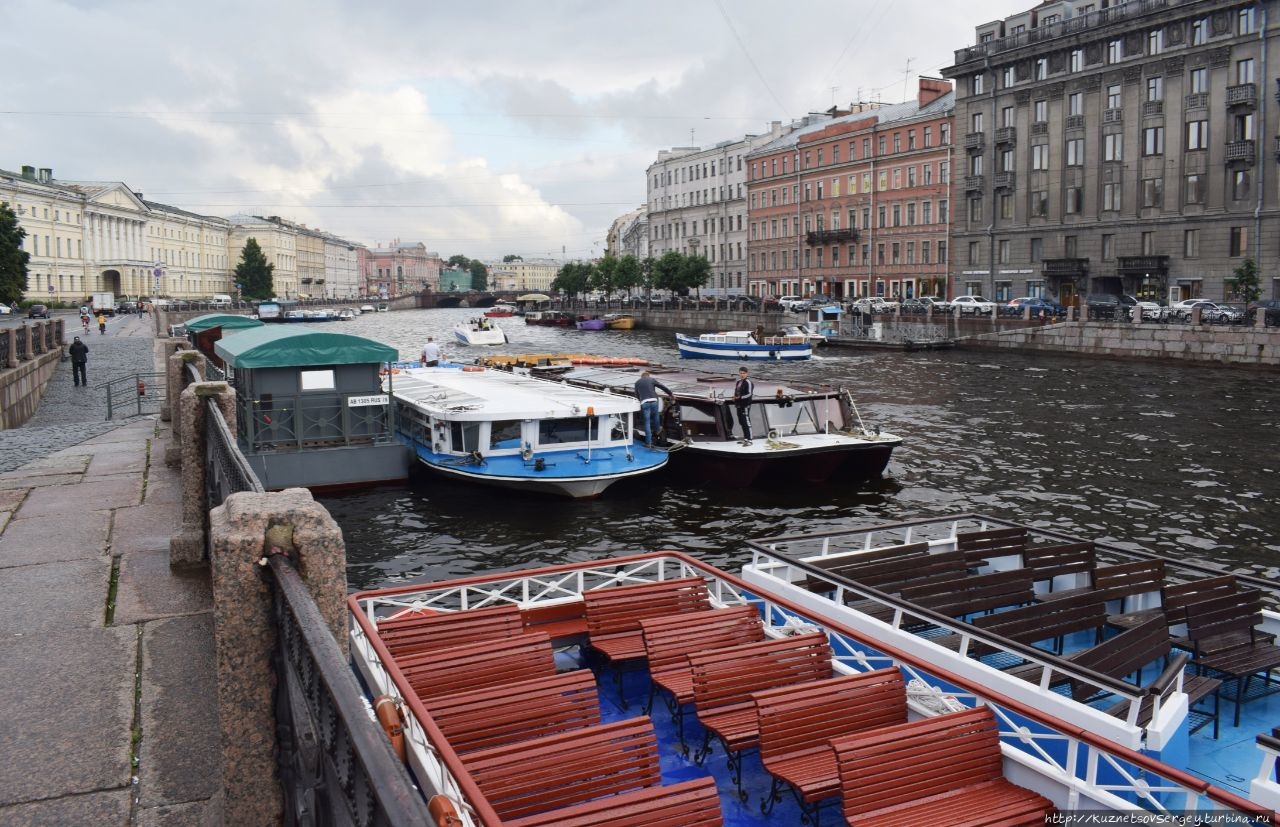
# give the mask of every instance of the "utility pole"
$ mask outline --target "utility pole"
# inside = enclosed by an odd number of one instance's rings
[[[904,91],[902,100],[906,102],[909,86],[910,65],[914,58],[908,58],[906,61],[906,65],[904,69]]]

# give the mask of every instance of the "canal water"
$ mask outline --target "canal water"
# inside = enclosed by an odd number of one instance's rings
[[[656,549],[678,549],[734,571],[749,558],[744,539],[834,529],[850,524],[977,512],[1275,578],[1280,564],[1280,439],[1280,385],[1273,372],[1044,355],[955,351],[913,353],[826,348],[812,362],[756,364],[755,375],[821,381],[849,386],[866,422],[903,437],[882,480],[874,485],[724,490],[686,485],[671,471],[615,484],[596,501],[578,502],[527,496],[423,476],[411,484],[319,498],[343,527],[348,549],[348,584],[352,590]],[[678,362],[673,333],[665,331],[592,332],[525,326],[520,318],[499,321],[511,338],[507,347],[468,348],[452,343],[452,325],[479,314],[473,309],[439,309],[363,315],[339,328],[395,345],[405,359],[416,357],[428,334],[445,344],[446,355],[463,361],[493,353],[574,352]],[[701,361],[697,367],[735,373],[736,363]]]

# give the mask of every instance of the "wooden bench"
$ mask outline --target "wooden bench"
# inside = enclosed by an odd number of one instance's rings
[[[1187,607],[1198,602],[1234,593],[1237,588],[1235,575],[1223,575],[1181,583],[1165,585],[1161,591],[1161,605],[1156,608],[1109,616],[1108,623],[1119,628],[1124,628],[1138,624],[1153,616],[1163,617],[1171,631],[1176,626],[1185,626]],[[1190,651],[1192,646],[1189,640],[1183,635],[1174,637],[1173,644]]]
[[[972,621],[973,625],[1003,637],[1029,645],[1045,640],[1054,640],[1054,653],[1061,654],[1063,638],[1076,633],[1090,631],[1095,632],[1095,643],[1100,641],[1106,618],[1106,604],[1090,593],[1045,603],[1034,604],[978,617]]]
[[[1121,603],[1119,615],[1131,610],[1126,608],[1127,599],[1151,593],[1160,593],[1164,586],[1165,574],[1165,565],[1163,560],[1139,560],[1133,562],[1097,567],[1094,577],[1094,592],[1108,602],[1119,600]]]
[[[963,553],[968,569],[980,569],[990,561],[1001,557],[1016,556],[1021,559],[1027,540],[1027,528],[1019,526],[980,531],[956,533],[955,541],[956,549]]]
[[[1129,675],[1137,674],[1137,683],[1141,684],[1141,670],[1146,666],[1167,656],[1171,648],[1167,630],[1162,617],[1154,617],[1136,627],[1119,633],[1091,647],[1077,651],[1063,658],[1076,666],[1119,680],[1125,680]],[[1071,680],[1067,675],[1056,672],[1050,679],[1050,686],[1057,686],[1070,682],[1072,686],[1072,698],[1084,703],[1100,690],[1091,683]],[[1040,682],[1044,668],[1053,669],[1049,664],[1030,663],[1007,671],[1007,673],[1033,682]]]
[[[700,760],[710,752],[712,736],[717,737],[725,747],[736,780],[740,780],[740,764],[736,751],[755,745],[758,737],[758,723],[753,693],[832,677],[832,652],[826,633],[816,632],[688,655],[693,682],[694,702],[698,717],[705,729],[705,736],[696,760]]]
[[[594,590],[583,593],[584,611],[589,644],[611,661],[641,658],[645,654],[643,638],[639,624],[641,620],[681,613],[708,610],[711,606],[705,580],[697,576]]]
[[[988,708],[981,707],[832,739],[841,785],[843,813],[850,827],[904,827],[929,824],[945,824],[951,827],[982,827],[986,825],[1042,825],[1055,806],[1039,794],[1013,784],[1003,777],[1003,761],[996,722]]]
[[[668,785],[651,787],[601,798],[527,817],[503,822],[504,827],[622,827],[721,827],[724,823],[718,794],[713,777],[706,777]]]
[[[1272,638],[1256,628],[1263,621],[1261,594],[1252,588],[1190,604],[1186,608],[1187,635],[1193,647],[1192,663],[1201,670],[1208,670],[1235,682],[1235,699],[1234,726],[1239,727],[1241,706],[1248,681],[1259,672],[1263,673],[1267,684],[1271,683],[1271,670],[1280,667],[1280,648],[1272,643]]]
[[[738,606],[640,621],[652,685],[667,691],[672,697],[673,716],[678,716],[682,705],[693,701],[692,675],[688,657],[690,653],[730,647],[764,640],[765,632],[759,613],[752,605]]]
[[[765,768],[774,778],[766,805],[769,809],[781,799],[782,783],[788,784],[805,806],[840,793],[839,776],[830,740],[843,735],[905,722],[907,718],[906,694],[900,670],[891,667],[870,672],[815,681],[798,686],[758,693],[754,697],[759,724],[760,757]]]
[[[844,575],[845,570],[876,563],[917,557],[928,553],[929,545],[926,541],[885,547],[854,553],[845,553],[804,560],[810,565],[832,574]],[[810,576],[796,583],[801,587],[811,591],[828,591],[833,587],[828,581]]]
[[[463,756],[463,763],[485,797],[504,823],[575,805],[594,799],[660,785],[661,779],[656,736],[649,718],[643,716],[610,724],[595,726],[474,752]]]
[[[378,622],[378,635],[393,657],[483,641],[511,637],[524,633],[524,621],[519,607],[515,604],[504,604],[496,606],[452,612],[414,612]]]
[[[903,599],[950,617],[961,617],[1002,608],[1026,605],[1033,602],[1034,597],[1030,575],[1020,569],[1014,569],[964,577],[954,580],[937,581],[903,586],[899,594]]]
[[[556,673],[554,654],[546,633],[532,633],[498,642],[488,641],[411,655],[395,661],[414,691],[423,699],[499,685],[508,682],[540,677],[550,677]]]
[[[851,580],[889,594],[896,594],[911,586],[925,586],[932,583],[955,581],[968,576],[969,572],[961,552],[953,550],[916,556],[907,559],[876,562],[843,573]],[[851,608],[882,620],[889,621],[895,611],[893,607],[872,598],[866,598],[856,595],[848,595],[845,602]]]
[[[1205,716],[1204,720],[1189,729],[1191,734],[1212,721],[1214,739],[1218,739],[1219,731],[1220,704],[1219,691],[1222,681],[1207,676],[1186,674],[1187,654],[1181,653],[1174,657],[1156,679],[1144,688],[1144,694],[1139,703],[1139,709],[1135,722],[1137,726],[1145,727],[1151,722],[1155,709],[1155,700],[1159,700],[1162,707],[1174,692],[1179,689],[1187,695],[1189,712]],[[1128,718],[1131,701],[1125,698],[1104,710],[1109,714],[1121,718]],[[1197,704],[1210,695],[1214,698],[1212,711],[1195,709]]]
[[[460,754],[601,723],[598,691],[593,673],[584,669],[471,691],[424,699],[423,704],[454,750]]]
[[[1041,595],[1041,599],[1054,599],[1075,594],[1082,590],[1090,590],[1094,587],[1093,578],[1096,567],[1095,546],[1092,541],[1049,546],[1028,546],[1023,553],[1023,568],[1029,572],[1034,583],[1045,582],[1047,590]],[[1056,577],[1083,576],[1084,585],[1055,590]]]

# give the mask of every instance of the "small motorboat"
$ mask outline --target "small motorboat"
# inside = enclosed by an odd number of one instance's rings
[[[360,312],[352,308],[342,308],[336,312],[338,320],[348,321],[354,319]]]
[[[359,308],[360,313],[373,313],[376,309],[373,305],[365,304]]]
[[[496,304],[484,311],[483,315],[490,318],[502,318],[515,316],[516,308],[512,306],[503,304]]]
[[[606,328],[612,330],[630,330],[635,328],[635,318],[629,314],[608,314],[602,317],[605,324]]]
[[[377,306],[376,311],[379,312],[389,312],[389,305],[385,304],[386,303],[382,303]]]
[[[605,329],[606,323],[604,319],[596,317],[579,316],[576,320],[576,326],[578,330],[589,331],[599,331]]]
[[[812,345],[807,336],[763,336],[751,331],[731,331],[715,333],[706,333],[695,337],[683,334],[675,334],[681,358],[722,359],[739,361],[770,360],[806,360],[812,357]]]
[[[808,325],[809,324],[797,324],[787,325],[782,328],[779,335],[790,337],[805,338],[814,346],[824,345],[828,341],[827,336],[817,332]]]
[[[455,339],[461,344],[481,346],[486,345],[498,345],[505,344],[508,340],[502,328],[485,317],[479,317],[457,324],[454,328]]]

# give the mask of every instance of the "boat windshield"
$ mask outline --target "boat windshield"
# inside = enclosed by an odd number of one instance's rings
[[[779,405],[772,401],[763,404],[766,420],[771,428],[777,430],[780,436],[819,433],[831,430],[843,429],[846,425],[838,400],[829,398],[795,402],[790,405]]]

